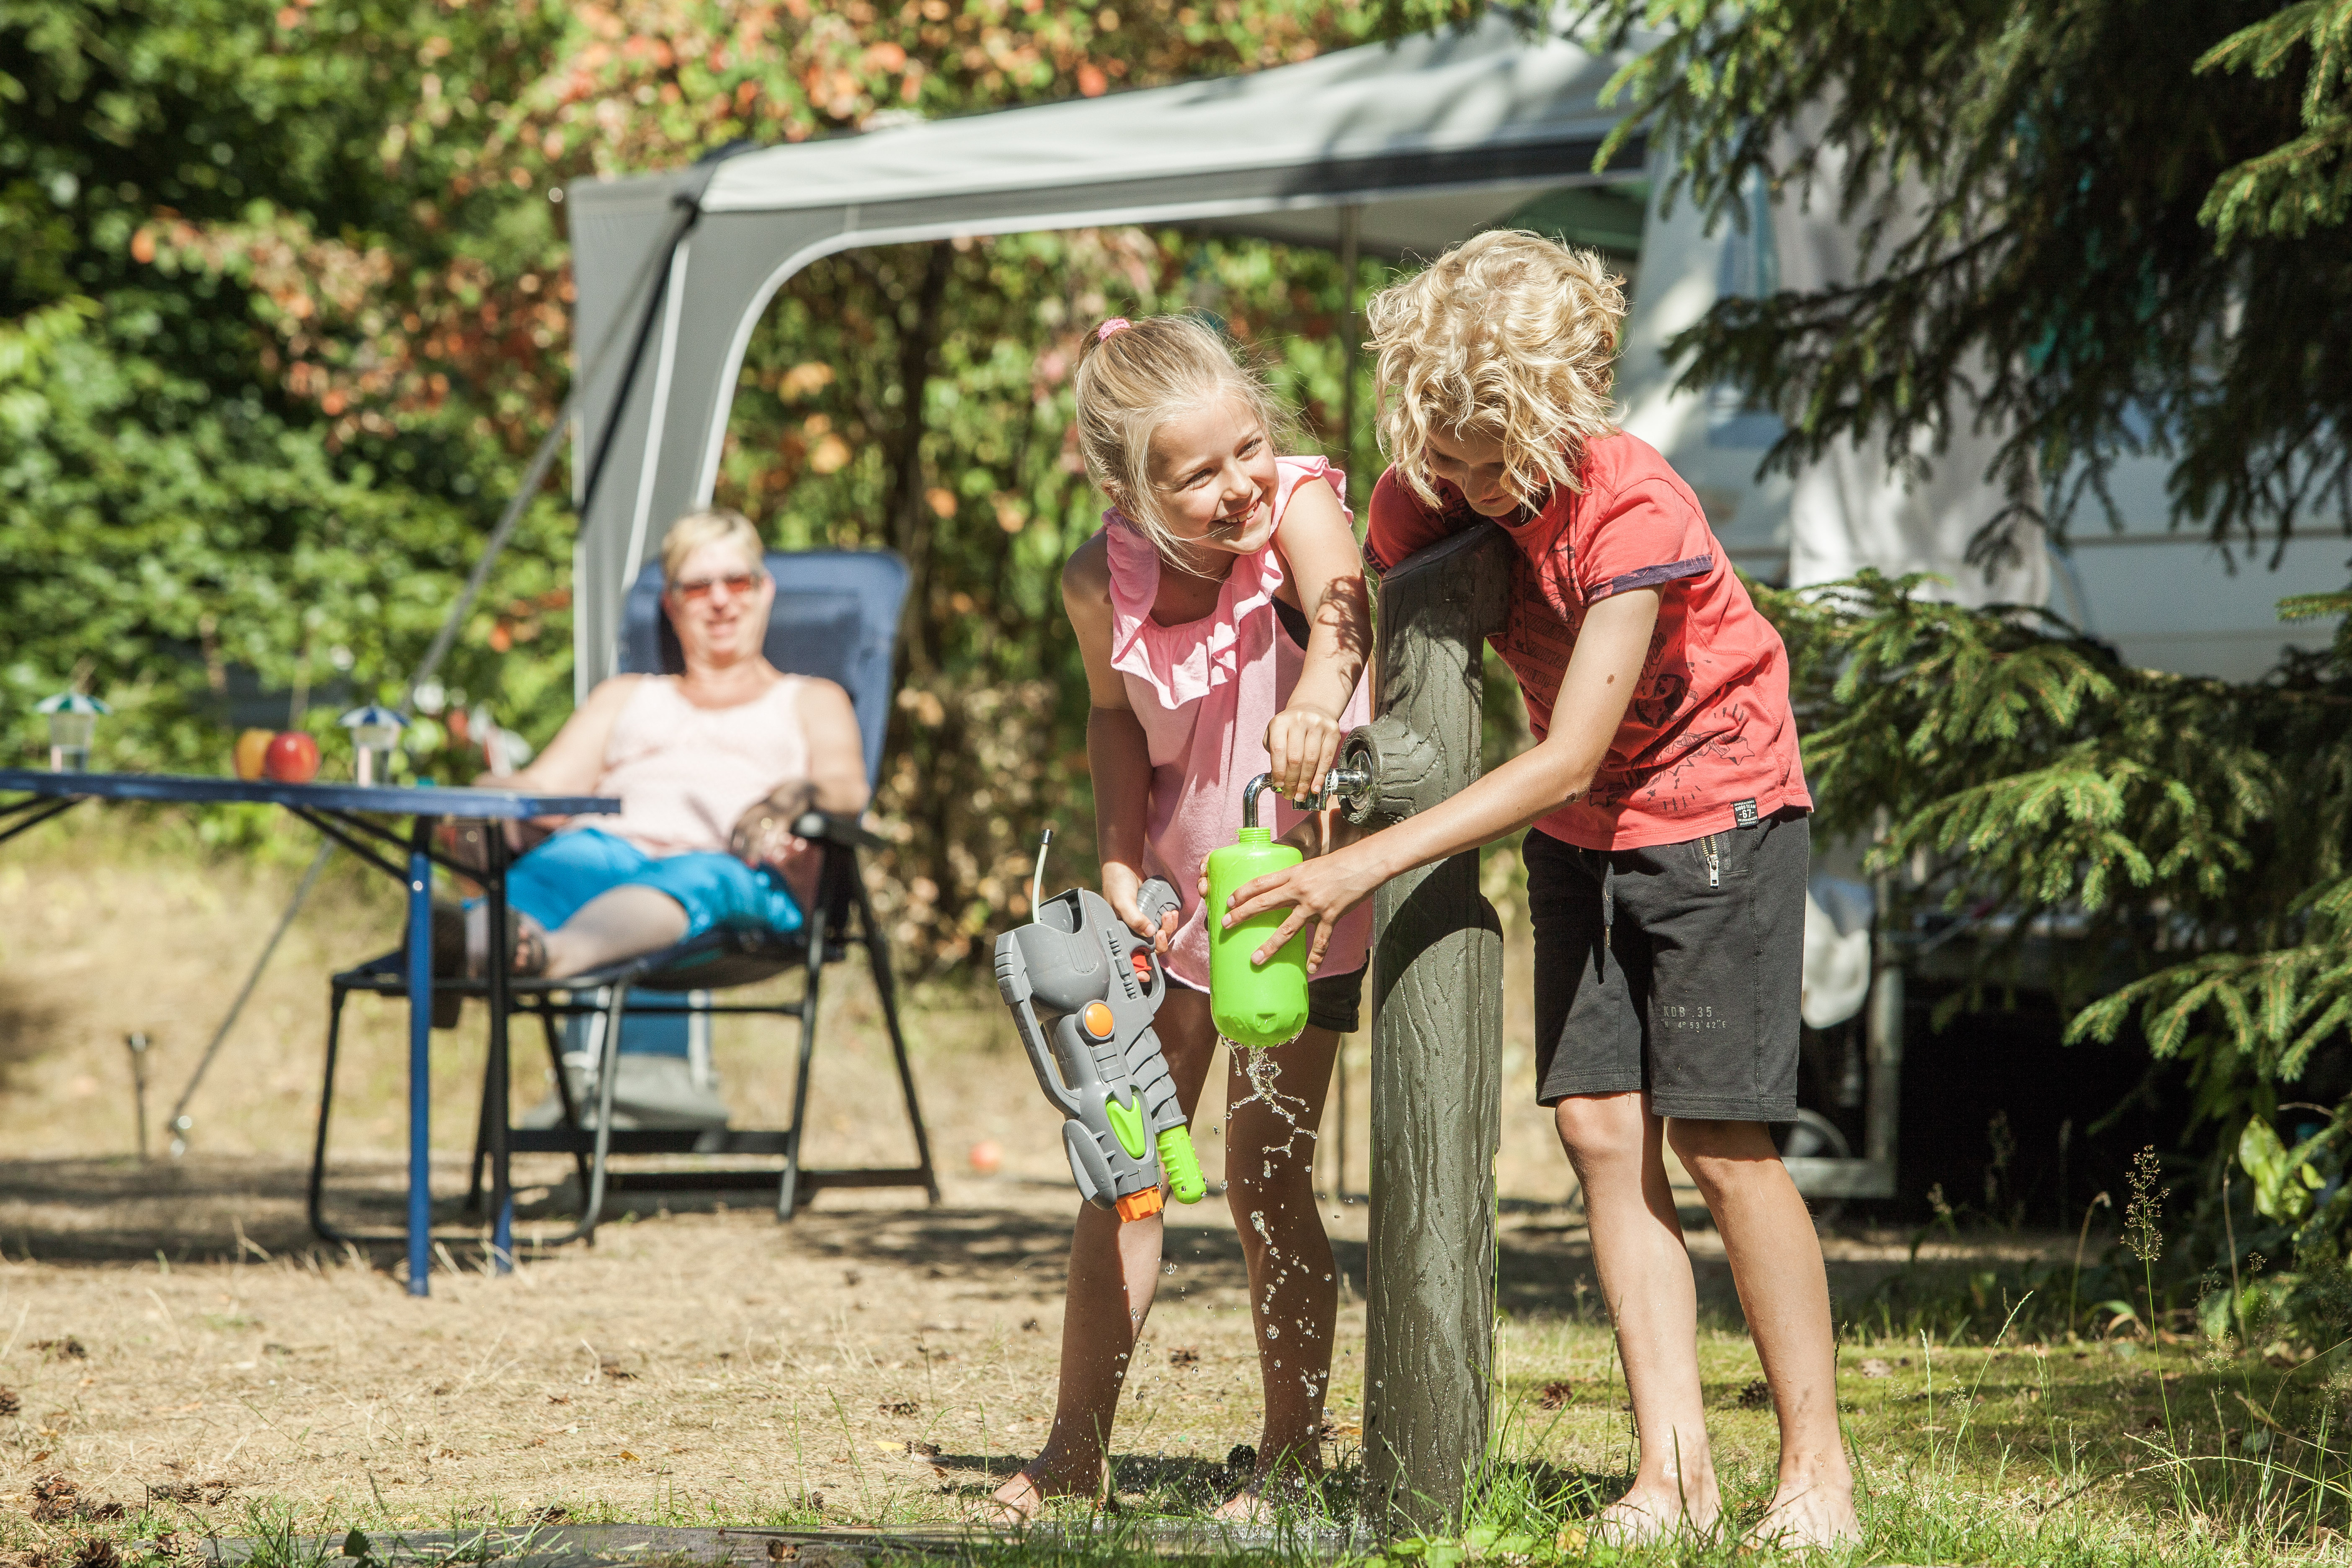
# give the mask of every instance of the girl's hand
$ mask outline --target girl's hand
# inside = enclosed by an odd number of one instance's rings
[[[1347,731],[1335,713],[1309,704],[1295,702],[1270,721],[1265,739],[1270,759],[1270,787],[1294,803],[1309,797],[1320,789],[1324,773],[1335,763]]]
[[[1230,926],[1265,910],[1289,906],[1291,913],[1253,954],[1252,963],[1263,965],[1310,920],[1317,926],[1306,963],[1310,974],[1319,968],[1339,920],[1378,888],[1382,879],[1371,873],[1366,857],[1341,849],[1307,860],[1281,872],[1255,879],[1234,890],[1224,911],[1211,911],[1211,915]]]
[[[1102,868],[1102,894],[1116,916],[1136,934],[1151,940],[1156,952],[1164,957],[1169,952],[1181,917],[1179,910],[1168,910],[1156,927],[1142,912],[1139,903],[1142,879],[1131,867],[1117,862],[1106,862]],[[1201,887],[1205,896],[1205,877]]]

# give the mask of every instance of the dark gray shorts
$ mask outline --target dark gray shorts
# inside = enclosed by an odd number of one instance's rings
[[[1360,1027],[1361,990],[1368,966],[1362,966],[1342,974],[1315,974],[1308,980],[1307,1027],[1328,1029],[1339,1035],[1351,1034]],[[1172,987],[1199,991],[1170,973],[1168,979]]]
[[[1797,1108],[1802,936],[1810,852],[1808,815],[1792,807],[1745,827],[1681,843],[1616,851],[1589,851],[1530,829],[1523,845],[1534,937],[1538,1101],[1549,1107],[1570,1096],[1648,1090],[1654,1114],[1691,1119],[1771,1121],[1793,1120]]]

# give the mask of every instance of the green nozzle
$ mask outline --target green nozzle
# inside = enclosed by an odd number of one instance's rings
[[[1158,1152],[1171,1192],[1178,1201],[1190,1205],[1200,1201],[1205,1194],[1205,1184],[1199,1167],[1194,1148],[1186,1127],[1178,1126],[1160,1132],[1157,1140]]]

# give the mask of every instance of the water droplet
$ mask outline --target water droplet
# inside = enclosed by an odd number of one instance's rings
[[[1265,1330],[1265,1337],[1270,1340],[1278,1339],[1279,1335],[1279,1328],[1276,1325],[1268,1324]]]
[[[1164,1262],[1160,1272],[1165,1276],[1173,1276],[1177,1271],[1177,1265],[1172,1262]]]

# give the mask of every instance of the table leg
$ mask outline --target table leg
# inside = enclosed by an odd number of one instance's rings
[[[410,1010],[409,1122],[410,1140],[407,1230],[410,1295],[428,1296],[431,1263],[430,1067],[433,976],[432,906],[432,864],[427,854],[432,822],[420,816],[414,823],[408,866],[408,985]]]
[[[511,1272],[513,1202],[510,1170],[509,1096],[510,1086],[509,1030],[511,948],[504,937],[507,922],[506,877],[508,850],[503,822],[484,823],[488,927],[492,935],[487,973],[489,1062],[487,1114],[491,1175],[492,1258],[496,1272]]]

